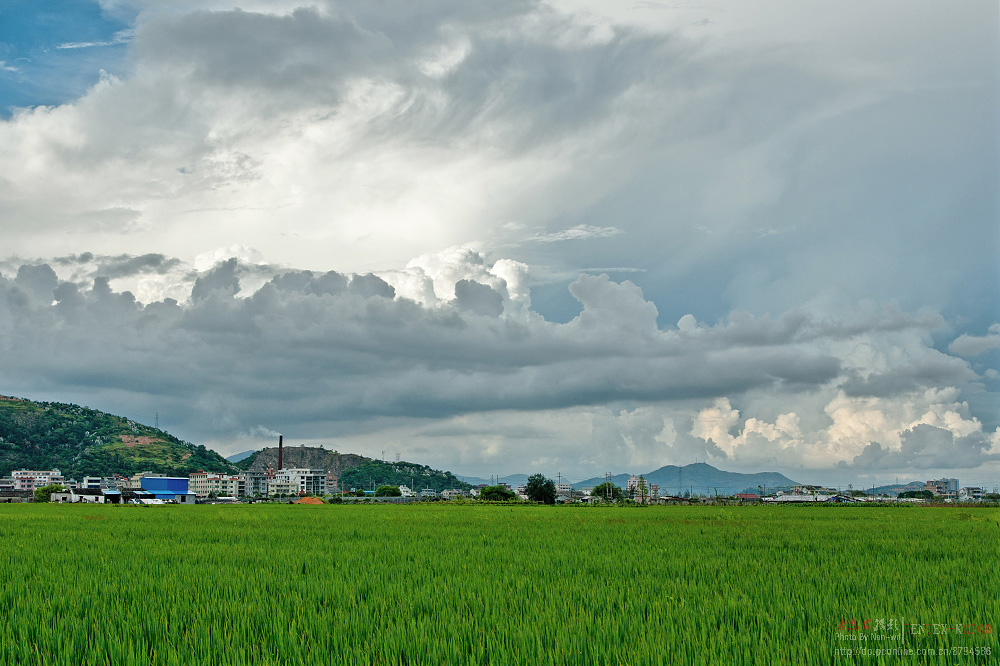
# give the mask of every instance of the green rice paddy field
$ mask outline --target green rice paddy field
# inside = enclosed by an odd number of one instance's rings
[[[373,506],[166,506],[0,505],[0,664],[214,665],[237,664],[687,664],[1000,663],[996,630],[1000,614],[1000,510],[960,508],[794,507],[705,507],[585,508],[427,505]],[[878,656],[858,654],[864,649],[898,651]]]

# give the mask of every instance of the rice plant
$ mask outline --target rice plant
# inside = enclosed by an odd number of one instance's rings
[[[972,650],[949,661],[989,663],[997,654],[996,621],[1000,614],[1000,585],[992,571],[1000,534],[1000,511],[992,509],[813,507],[686,507],[606,508],[459,506],[431,505],[133,507],[82,505],[0,505],[0,613],[0,664],[38,665],[199,664],[347,665],[462,664],[755,664],[906,663],[924,656],[875,655],[877,649]]]

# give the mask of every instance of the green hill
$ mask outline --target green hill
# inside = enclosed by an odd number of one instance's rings
[[[369,460],[363,464],[344,471],[341,475],[341,485],[345,490],[353,487],[361,489],[375,489],[379,486],[385,484],[397,486],[406,485],[416,492],[426,489],[432,489],[438,492],[449,489],[470,489],[470,485],[461,481],[451,473],[432,469],[428,466],[405,462],[397,462],[393,463],[375,460]]]
[[[0,475],[8,475],[14,469],[59,469],[67,479],[85,476],[129,475],[145,471],[173,475],[184,475],[199,469],[221,472],[235,472],[236,467],[212,450],[183,441],[161,430],[133,422],[129,419],[73,404],[37,402],[16,398],[0,396]]]

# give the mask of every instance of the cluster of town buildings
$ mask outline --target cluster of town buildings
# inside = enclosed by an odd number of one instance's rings
[[[356,490],[340,491],[337,477],[323,469],[295,468],[274,469],[269,467],[262,471],[250,471],[237,474],[220,474],[200,470],[185,477],[168,477],[147,472],[130,476],[84,477],[80,481],[64,478],[59,470],[14,470],[9,477],[0,478],[0,502],[29,500],[34,489],[60,484],[64,490],[51,495],[54,502],[136,503],[193,503],[198,499],[231,499],[342,495]],[[791,502],[857,500],[834,489],[811,485],[797,485],[788,489],[773,491],[768,497],[763,487],[760,493],[740,493],[734,496],[739,501]],[[957,479],[945,478],[926,482],[924,488],[945,501],[982,502],[985,492],[981,487],[960,487]],[[686,499],[662,494],[659,485],[647,483],[642,477],[631,476],[624,489],[626,496],[640,503],[657,503]],[[401,501],[442,498],[478,497],[481,488],[444,490],[440,493],[431,489],[417,490],[400,485]],[[598,502],[608,498],[591,494],[592,488],[576,489],[561,480],[556,486],[557,502]],[[526,484],[514,487],[500,483],[523,500],[528,500]],[[873,495],[870,499],[885,501],[889,497]],[[375,489],[363,490],[366,496],[375,495]]]
[[[264,471],[235,474],[220,474],[202,471],[192,472],[186,477],[169,477],[145,471],[128,477],[119,475],[105,477],[85,476],[80,481],[64,478],[59,470],[14,470],[10,477],[0,478],[0,493],[7,491],[27,493],[46,486],[61,485],[74,499],[67,500],[60,495],[53,497],[54,501],[116,501],[123,493],[130,497],[144,498],[146,494],[168,495],[171,501],[186,501],[173,496],[190,495],[192,503],[194,498],[219,497],[265,497],[332,494],[337,492],[338,480],[322,469],[287,468],[279,470],[268,469]],[[103,499],[76,499],[99,497]]]
[[[814,501],[875,501],[879,502],[906,501],[925,501],[918,498],[901,498],[896,494],[876,494],[874,488],[870,495],[857,496],[852,493],[845,495],[839,490],[813,485],[795,485],[790,490],[775,492],[772,496],[763,498],[763,501],[773,503],[788,503]],[[966,503],[983,501],[987,491],[981,487],[959,487],[958,478],[943,478],[925,482],[922,490],[930,492],[937,501]],[[748,495],[740,495],[741,498],[748,498]],[[754,496],[756,500],[762,498]]]

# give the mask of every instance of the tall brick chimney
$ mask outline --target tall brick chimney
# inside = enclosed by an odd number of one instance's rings
[[[283,436],[279,434],[278,460],[277,469],[280,471],[283,467]]]

